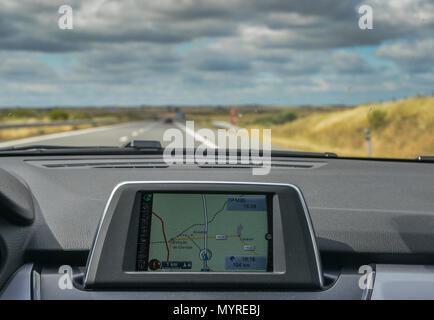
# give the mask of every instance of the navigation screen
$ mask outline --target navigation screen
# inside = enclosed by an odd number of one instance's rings
[[[155,193],[141,192],[141,199],[138,246],[137,255],[137,270],[155,272],[264,272],[271,271],[272,248],[271,214],[269,210],[266,195],[238,194],[205,194]]]

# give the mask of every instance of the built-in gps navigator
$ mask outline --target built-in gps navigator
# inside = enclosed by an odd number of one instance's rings
[[[140,193],[140,210],[136,270],[140,271],[163,272],[238,272],[242,271],[263,272],[272,271],[272,214],[267,195],[255,194],[172,193],[156,193],[144,191]]]
[[[88,260],[84,280],[84,287],[89,290],[108,289],[157,289],[171,290],[195,288],[230,288],[241,290],[252,288],[275,289],[279,288],[318,289],[323,288],[323,278],[319,253],[307,206],[300,190],[292,184],[272,183],[208,181],[126,181],[116,186],[109,198],[101,219]]]

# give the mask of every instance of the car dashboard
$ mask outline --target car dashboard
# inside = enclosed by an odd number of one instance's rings
[[[270,175],[254,176],[249,166],[192,164],[167,165],[160,154],[142,155],[21,155],[1,157],[0,166],[3,183],[0,183],[0,299],[255,299],[373,299],[434,298],[430,287],[434,281],[434,171],[431,163],[397,160],[294,157],[272,157]],[[226,210],[240,219],[232,222],[230,216],[221,221],[221,228],[231,224],[231,232],[217,230],[213,234],[204,227],[209,218],[187,237],[196,237],[198,254],[188,255],[194,240],[169,237],[172,223],[165,223],[169,239],[162,240],[160,211],[175,225],[191,218],[180,209],[181,216],[170,216],[181,203],[201,212],[204,199],[226,204]],[[143,199],[155,199],[147,215],[143,216]],[[255,261],[241,264],[245,258],[255,250]],[[168,256],[169,248],[181,253],[171,260]],[[253,212],[250,217],[243,216],[241,205]],[[229,245],[220,244],[235,239],[238,252]],[[240,226],[244,227],[244,234],[253,228],[253,235],[241,236]],[[206,263],[218,260],[213,271]],[[152,228],[146,231],[153,213]]]

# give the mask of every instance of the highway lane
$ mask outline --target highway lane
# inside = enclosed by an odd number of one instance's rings
[[[165,123],[162,121],[141,121],[87,129],[44,135],[16,140],[11,140],[0,143],[0,148],[5,147],[17,146],[36,145],[71,146],[120,146],[131,140],[159,140],[164,148],[170,141],[164,143],[163,138],[165,131],[172,128],[176,128],[181,130],[185,139],[185,135],[190,135],[190,139],[194,135],[196,140],[195,147],[203,143],[209,147],[218,147],[218,143],[213,141],[208,140],[197,134],[199,127],[195,126],[195,132],[185,128],[185,123]],[[180,148],[185,147],[182,142],[175,145]]]

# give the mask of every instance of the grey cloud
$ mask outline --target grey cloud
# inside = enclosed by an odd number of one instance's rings
[[[0,5],[0,50],[6,52],[4,63],[0,63],[0,75],[3,84],[15,83],[10,92],[19,98],[26,89],[37,91],[52,90],[49,86],[19,86],[20,82],[37,84],[41,81],[57,88],[62,94],[58,100],[74,103],[108,104],[115,103],[141,104],[166,103],[240,103],[244,102],[263,103],[277,98],[302,103],[329,102],[352,85],[354,96],[360,101],[378,83],[377,95],[392,88],[409,92],[417,87],[425,90],[426,84],[420,81],[413,85],[405,84],[404,77],[408,83],[421,75],[412,73],[432,70],[432,52],[426,51],[426,44],[419,47],[415,42],[398,44],[398,40],[409,37],[423,40],[433,36],[434,25],[430,13],[432,6],[428,0],[399,1],[395,0],[368,0],[374,8],[374,30],[359,30],[357,7],[363,2],[356,0],[323,0],[319,1],[257,0],[206,1],[192,0],[103,1],[85,0],[73,2],[75,30],[59,30],[57,26],[58,7],[65,2],[48,0],[34,1],[1,0]],[[348,47],[383,44],[385,40],[392,40],[377,51],[377,58],[392,61],[402,67],[401,71],[375,68],[361,56],[348,52]],[[41,62],[29,63],[34,52],[71,52],[75,62],[57,73]],[[9,59],[18,53],[21,64]],[[55,97],[42,96],[41,100],[51,101]],[[401,11],[410,14],[407,21]]]
[[[3,81],[12,82],[17,81],[34,82],[36,78],[40,82],[52,81],[57,79],[57,75],[50,67],[43,63],[27,58],[20,56],[15,57],[3,53],[0,57],[1,60],[0,65],[0,79]]]
[[[405,40],[393,44],[381,46],[376,52],[376,56],[382,58],[391,60],[400,67],[411,72],[429,72],[434,70],[434,38],[426,38],[428,39],[416,40]]]
[[[227,71],[233,72],[237,72],[250,70],[251,67],[249,62],[247,61],[236,60],[232,60],[225,58],[216,58],[208,59],[206,58],[198,64],[198,69],[204,71],[229,72]]]
[[[408,12],[408,21],[401,16],[391,0],[379,2],[375,0],[370,0],[374,9],[374,31],[358,30],[358,18],[357,7],[363,2],[359,0],[325,0],[319,1],[309,0],[299,1],[277,0],[243,0],[221,1],[213,0],[203,1],[195,0],[187,1],[167,0],[127,1],[77,1],[73,3],[74,13],[75,29],[67,31],[57,29],[58,9],[63,1],[28,1],[4,0],[0,7],[0,19],[2,25],[7,25],[1,30],[9,36],[0,38],[0,49],[59,52],[86,50],[98,44],[137,42],[162,44],[184,42],[205,37],[236,37],[248,25],[281,32],[281,36],[269,39],[259,37],[256,42],[262,47],[288,47],[302,49],[313,49],[332,48],[368,44],[379,44],[382,40],[393,39],[405,35],[416,35],[432,33],[434,29],[434,21],[430,21],[432,16],[423,13],[434,9],[428,0],[417,0],[398,9]],[[421,20],[420,24],[414,22],[415,17]],[[14,6],[8,5],[13,2]]]
[[[332,59],[332,66],[336,72],[341,73],[347,73],[355,75],[355,76],[363,73],[372,72],[373,68],[369,65],[368,61],[363,58],[355,53],[344,51],[339,51],[334,53]]]

